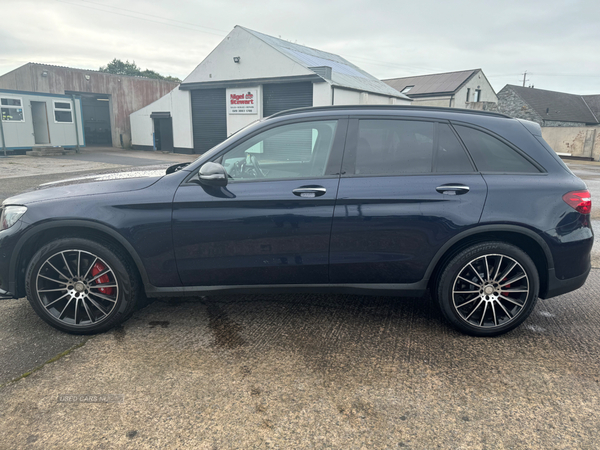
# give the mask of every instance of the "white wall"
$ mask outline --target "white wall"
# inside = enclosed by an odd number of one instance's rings
[[[191,111],[191,96],[189,91],[180,90],[176,88],[158,100],[143,108],[131,114],[130,117],[132,140],[132,145],[147,146],[153,147],[153,131],[154,133],[153,121],[150,117],[152,112],[170,112],[172,116],[174,147],[179,148],[193,148],[193,137]]]
[[[425,99],[415,99],[412,103],[413,106],[424,106],[447,107],[451,107],[450,103],[451,97],[449,96],[442,97],[438,97]],[[454,105],[454,99],[451,104]]]
[[[197,82],[203,82],[226,81],[257,78],[285,77],[316,74],[312,71],[295,62],[237,25],[229,34],[194,70],[184,81],[184,83]],[[240,63],[233,62],[233,57],[240,57]]]
[[[493,88],[488,81],[483,73],[480,71],[470,80],[455,94],[452,107],[461,108],[467,108],[467,89],[470,89],[469,102],[473,102],[474,94],[476,89],[481,89],[481,94],[479,100],[481,102],[491,102],[498,103],[498,98]]]
[[[334,85],[334,105],[348,105],[371,104],[383,104],[408,105],[412,103],[408,100],[372,93],[355,91],[336,87]]]
[[[361,92],[355,91],[338,88],[334,86],[334,105],[356,105],[360,104]]]
[[[313,83],[313,106],[327,106],[332,104],[332,89],[331,85],[327,82],[323,82],[319,83]]]

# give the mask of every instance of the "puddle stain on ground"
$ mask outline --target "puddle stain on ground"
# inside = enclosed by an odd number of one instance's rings
[[[230,319],[227,314],[216,303],[207,303],[207,312],[209,319],[209,327],[213,334],[215,339],[215,345],[222,348],[230,349],[234,349],[239,347],[245,345],[245,341],[239,334],[242,328],[241,326]]]

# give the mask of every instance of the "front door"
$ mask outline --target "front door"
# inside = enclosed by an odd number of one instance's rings
[[[332,230],[330,279],[332,283],[414,283],[421,280],[435,254],[451,237],[479,222],[487,194],[487,188],[482,176],[476,173],[471,161],[451,126],[443,122],[408,120],[366,119],[351,121],[348,136],[349,145],[346,150]]]
[[[185,286],[221,286],[275,284],[319,284],[328,282],[329,242],[347,121],[343,119],[324,120],[277,125],[264,131],[260,131],[216,156],[212,161],[223,165],[230,176],[228,184],[225,188],[208,187],[200,184],[196,174],[181,185],[175,195],[173,213],[173,234],[178,268],[182,282]]]
[[[32,121],[34,133],[34,138],[35,144],[49,144],[50,140],[48,122],[47,110],[47,106],[46,102],[41,102],[31,101],[32,115]]]

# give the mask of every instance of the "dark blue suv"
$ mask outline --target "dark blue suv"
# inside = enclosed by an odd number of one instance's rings
[[[429,288],[447,319],[463,332],[480,336],[498,335],[516,327],[530,315],[538,297],[548,298],[580,288],[588,277],[593,234],[590,224],[591,199],[585,184],[570,171],[542,138],[539,126],[499,114],[440,108],[385,106],[348,106],[299,109],[283,112],[250,125],[188,165],[173,166],[162,176],[63,186],[18,195],[3,202],[0,237],[0,293],[6,297],[27,296],[35,311],[50,325],[71,333],[94,333],[107,330],[129,317],[140,298],[239,292],[341,292],[421,296]]]

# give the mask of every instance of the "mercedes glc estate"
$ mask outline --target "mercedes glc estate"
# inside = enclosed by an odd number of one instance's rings
[[[86,334],[106,331],[128,318],[141,298],[239,292],[330,292],[421,297],[428,289],[450,324],[471,335],[492,336],[509,331],[525,321],[539,298],[546,299],[580,288],[588,277],[593,234],[590,223],[591,198],[584,182],[574,175],[542,138],[539,125],[495,113],[409,106],[334,106],[285,111],[251,124],[187,165],[173,166],[160,176],[60,186],[18,195],[3,201],[0,232],[0,295],[16,298],[26,296],[36,312],[47,323],[66,332]]]

